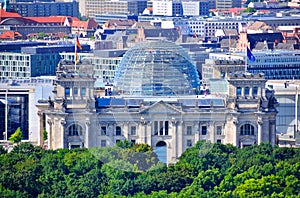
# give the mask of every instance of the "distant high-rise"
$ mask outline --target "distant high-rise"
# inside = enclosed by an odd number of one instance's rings
[[[94,19],[96,14],[110,14],[129,15],[137,15],[143,12],[144,10],[147,6],[147,0],[118,0],[114,1],[108,0],[86,0],[85,3],[85,13],[80,14]]]
[[[240,8],[241,6],[241,0],[218,0],[214,1],[216,2],[216,9],[223,9],[236,8]]]
[[[11,2],[10,3],[10,10],[18,12],[21,16],[26,17],[34,17],[55,16],[67,16],[78,17],[79,15],[79,3],[75,1],[69,2],[58,2],[46,0],[35,2],[27,0],[15,0]]]

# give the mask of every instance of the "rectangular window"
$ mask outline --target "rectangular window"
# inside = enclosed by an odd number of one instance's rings
[[[75,87],[73,89],[73,94],[74,96],[78,96],[78,89],[79,88]]]
[[[165,131],[165,135],[168,135],[169,123],[168,121],[165,121],[165,129],[164,127]]]
[[[169,121],[154,121],[154,135],[168,135],[169,129]]]
[[[101,140],[101,147],[106,147],[106,140]]]
[[[187,147],[192,147],[192,140],[188,139],[187,142]]]
[[[70,88],[66,87],[65,90],[65,95],[66,97],[70,96]]]
[[[154,135],[158,135],[158,121],[154,121]]]
[[[159,124],[160,130],[159,131],[159,135],[163,135],[163,121],[160,121]]]
[[[131,135],[136,135],[136,126],[131,126]]]
[[[187,126],[187,135],[192,135],[192,126]]]
[[[222,143],[222,140],[221,139],[217,139],[217,143]]]
[[[87,88],[83,87],[81,89],[81,96],[86,96],[86,89]]]
[[[202,126],[201,129],[201,133],[202,135],[206,135],[207,133],[207,126]]]
[[[101,126],[101,135],[106,135],[106,126]]]
[[[136,142],[136,140],[131,140],[131,141],[134,145]]]
[[[222,135],[222,126],[217,126],[217,129],[216,134],[218,135]]]
[[[121,135],[121,127],[120,126],[116,126],[116,135],[119,136]]]

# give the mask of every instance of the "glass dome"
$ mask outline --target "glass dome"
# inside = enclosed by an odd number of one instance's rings
[[[115,89],[119,95],[145,95],[154,96],[163,95],[161,96],[170,95],[194,95],[198,89],[200,82],[199,76],[196,68],[186,50],[180,46],[168,41],[158,40],[160,41],[147,41],[139,43],[127,51],[120,62],[117,69],[115,79]]]

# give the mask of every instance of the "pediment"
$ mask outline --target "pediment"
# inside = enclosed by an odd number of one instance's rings
[[[179,109],[178,109],[175,107],[162,101],[159,101],[150,106],[145,109],[144,109],[139,113],[148,114],[164,114],[171,115],[176,114],[180,114],[183,112]]]

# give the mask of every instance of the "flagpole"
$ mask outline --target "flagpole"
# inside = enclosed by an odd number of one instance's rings
[[[245,74],[247,71],[247,58],[248,60],[247,52],[247,48],[246,46],[245,53]]]
[[[6,140],[7,142],[8,138],[8,88],[6,88],[5,101],[5,135],[4,140]]]
[[[76,34],[74,42],[75,44],[75,58],[74,56],[75,62],[75,73],[76,71],[77,67],[76,69],[77,59],[77,36]]]

